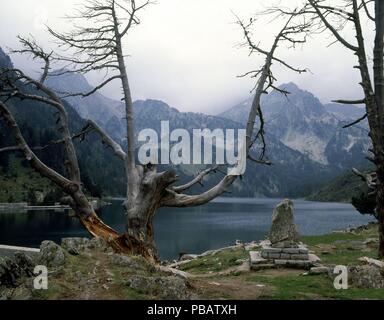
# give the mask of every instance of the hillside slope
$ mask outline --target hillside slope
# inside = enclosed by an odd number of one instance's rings
[[[81,143],[77,141],[75,142],[83,181],[86,188],[96,195],[99,195],[103,190],[104,194],[111,195],[123,194],[125,187],[125,181],[122,176],[123,166],[121,162],[113,156],[111,152],[104,147],[97,136],[93,135],[86,138],[86,142]],[[7,102],[8,106],[18,123],[21,130],[26,140],[31,147],[40,146],[44,146],[55,140],[60,139],[56,126],[56,119],[55,110],[44,104],[32,101],[12,99]],[[64,161],[64,153],[61,145],[53,145],[43,151],[35,151],[42,161],[62,174],[65,174]],[[67,103],[65,104],[70,120],[70,128],[73,133],[77,133],[85,126],[85,122],[72,107]],[[10,136],[0,121],[0,146],[9,146],[13,145],[13,137]],[[20,160],[14,161],[10,154],[2,154],[0,156],[0,165],[3,172],[6,171],[4,167],[10,164],[17,166]],[[0,49],[0,68],[12,68],[12,63],[8,56]],[[25,89],[29,94],[38,94],[35,88],[31,86]],[[20,192],[26,192],[24,185],[19,185]],[[47,181],[40,180],[41,185],[46,185]],[[104,167],[104,171],[99,169]],[[5,183],[1,188],[5,188]],[[4,174],[3,179],[7,178]]]
[[[359,197],[362,193],[366,193],[368,190],[367,185],[358,177],[350,171],[348,171],[343,174],[322,186],[319,190],[307,197],[308,200],[318,201],[333,202],[351,202],[352,198]]]

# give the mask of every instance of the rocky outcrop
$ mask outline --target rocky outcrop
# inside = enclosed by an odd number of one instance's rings
[[[84,251],[87,247],[90,241],[88,238],[63,238],[61,242],[61,247],[66,250],[66,251],[72,255],[77,255],[82,251]]]
[[[186,280],[176,276],[158,277],[132,276],[126,283],[128,287],[144,294],[150,294],[159,296],[163,299],[175,300],[184,299],[188,299],[187,284]]]
[[[10,287],[14,287],[18,286],[20,282],[23,278],[32,276],[33,274],[34,264],[31,258],[25,254],[17,252],[13,257],[0,258],[0,286]]]
[[[86,251],[94,250],[104,252],[112,252],[112,249],[104,239],[97,237],[91,239],[85,238],[71,237],[73,238],[63,238],[61,242],[61,247],[67,252],[72,255],[78,255]]]
[[[367,257],[361,257],[363,258],[359,258],[359,261],[363,262],[381,269],[384,270],[384,261],[379,260]]]
[[[355,287],[363,289],[379,289],[384,288],[384,269],[373,265],[365,265],[363,266],[349,267],[349,279],[351,284]]]
[[[38,262],[42,265],[47,266],[45,267],[57,268],[62,266],[65,264],[66,258],[64,250],[58,245],[55,243],[51,241],[43,241],[41,244],[40,249],[40,253],[38,258]]]

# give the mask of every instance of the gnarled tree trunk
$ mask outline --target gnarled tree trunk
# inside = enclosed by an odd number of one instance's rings
[[[154,239],[154,234],[152,222],[157,209],[161,206],[161,202],[166,192],[166,188],[178,180],[175,173],[170,171],[161,173],[157,173],[156,166],[150,165],[144,166],[138,166],[138,182],[133,186],[135,190],[131,190],[131,197],[126,201],[124,205],[126,209],[126,227],[125,238],[128,246],[133,253],[142,255],[157,260],[158,254]]]
[[[381,167],[377,169],[378,179],[377,194],[376,198],[377,202],[376,209],[376,215],[378,219],[379,227],[379,256],[384,259],[384,167]]]

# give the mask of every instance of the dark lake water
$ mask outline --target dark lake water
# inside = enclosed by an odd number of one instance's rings
[[[264,238],[269,230],[273,208],[279,203],[280,199],[222,198],[214,202],[201,207],[180,209],[166,208],[161,209],[156,216],[154,223],[156,241],[162,259],[177,259],[179,252],[197,253],[234,244],[237,239],[247,242]],[[89,236],[76,219],[69,217],[67,213],[50,211],[30,211],[22,213],[0,213],[0,244],[31,246],[38,247],[42,240],[52,240],[59,243],[62,237]],[[367,223],[372,220],[370,217],[359,214],[350,204],[309,202],[301,200],[294,200],[295,210],[295,221],[298,226],[300,234],[307,235],[319,235],[335,230],[358,226]],[[100,215],[107,224],[120,231],[124,231],[124,216],[120,201],[114,201],[112,205],[102,208]]]

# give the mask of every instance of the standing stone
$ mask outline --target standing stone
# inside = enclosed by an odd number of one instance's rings
[[[292,268],[309,269],[314,266],[320,260],[317,256],[310,254],[308,248],[303,244],[298,242],[298,234],[296,226],[294,223],[294,212],[293,203],[287,199],[281,203],[274,209],[272,217],[272,224],[268,240],[260,242],[261,251],[250,251],[250,267],[254,270],[259,270],[265,268],[283,267],[288,268]]]
[[[294,223],[294,209],[292,201],[286,199],[281,203],[277,205],[273,212],[272,219],[272,224],[269,236],[272,246],[278,246],[284,243],[284,247],[297,243],[298,239],[298,234],[296,226]]]

